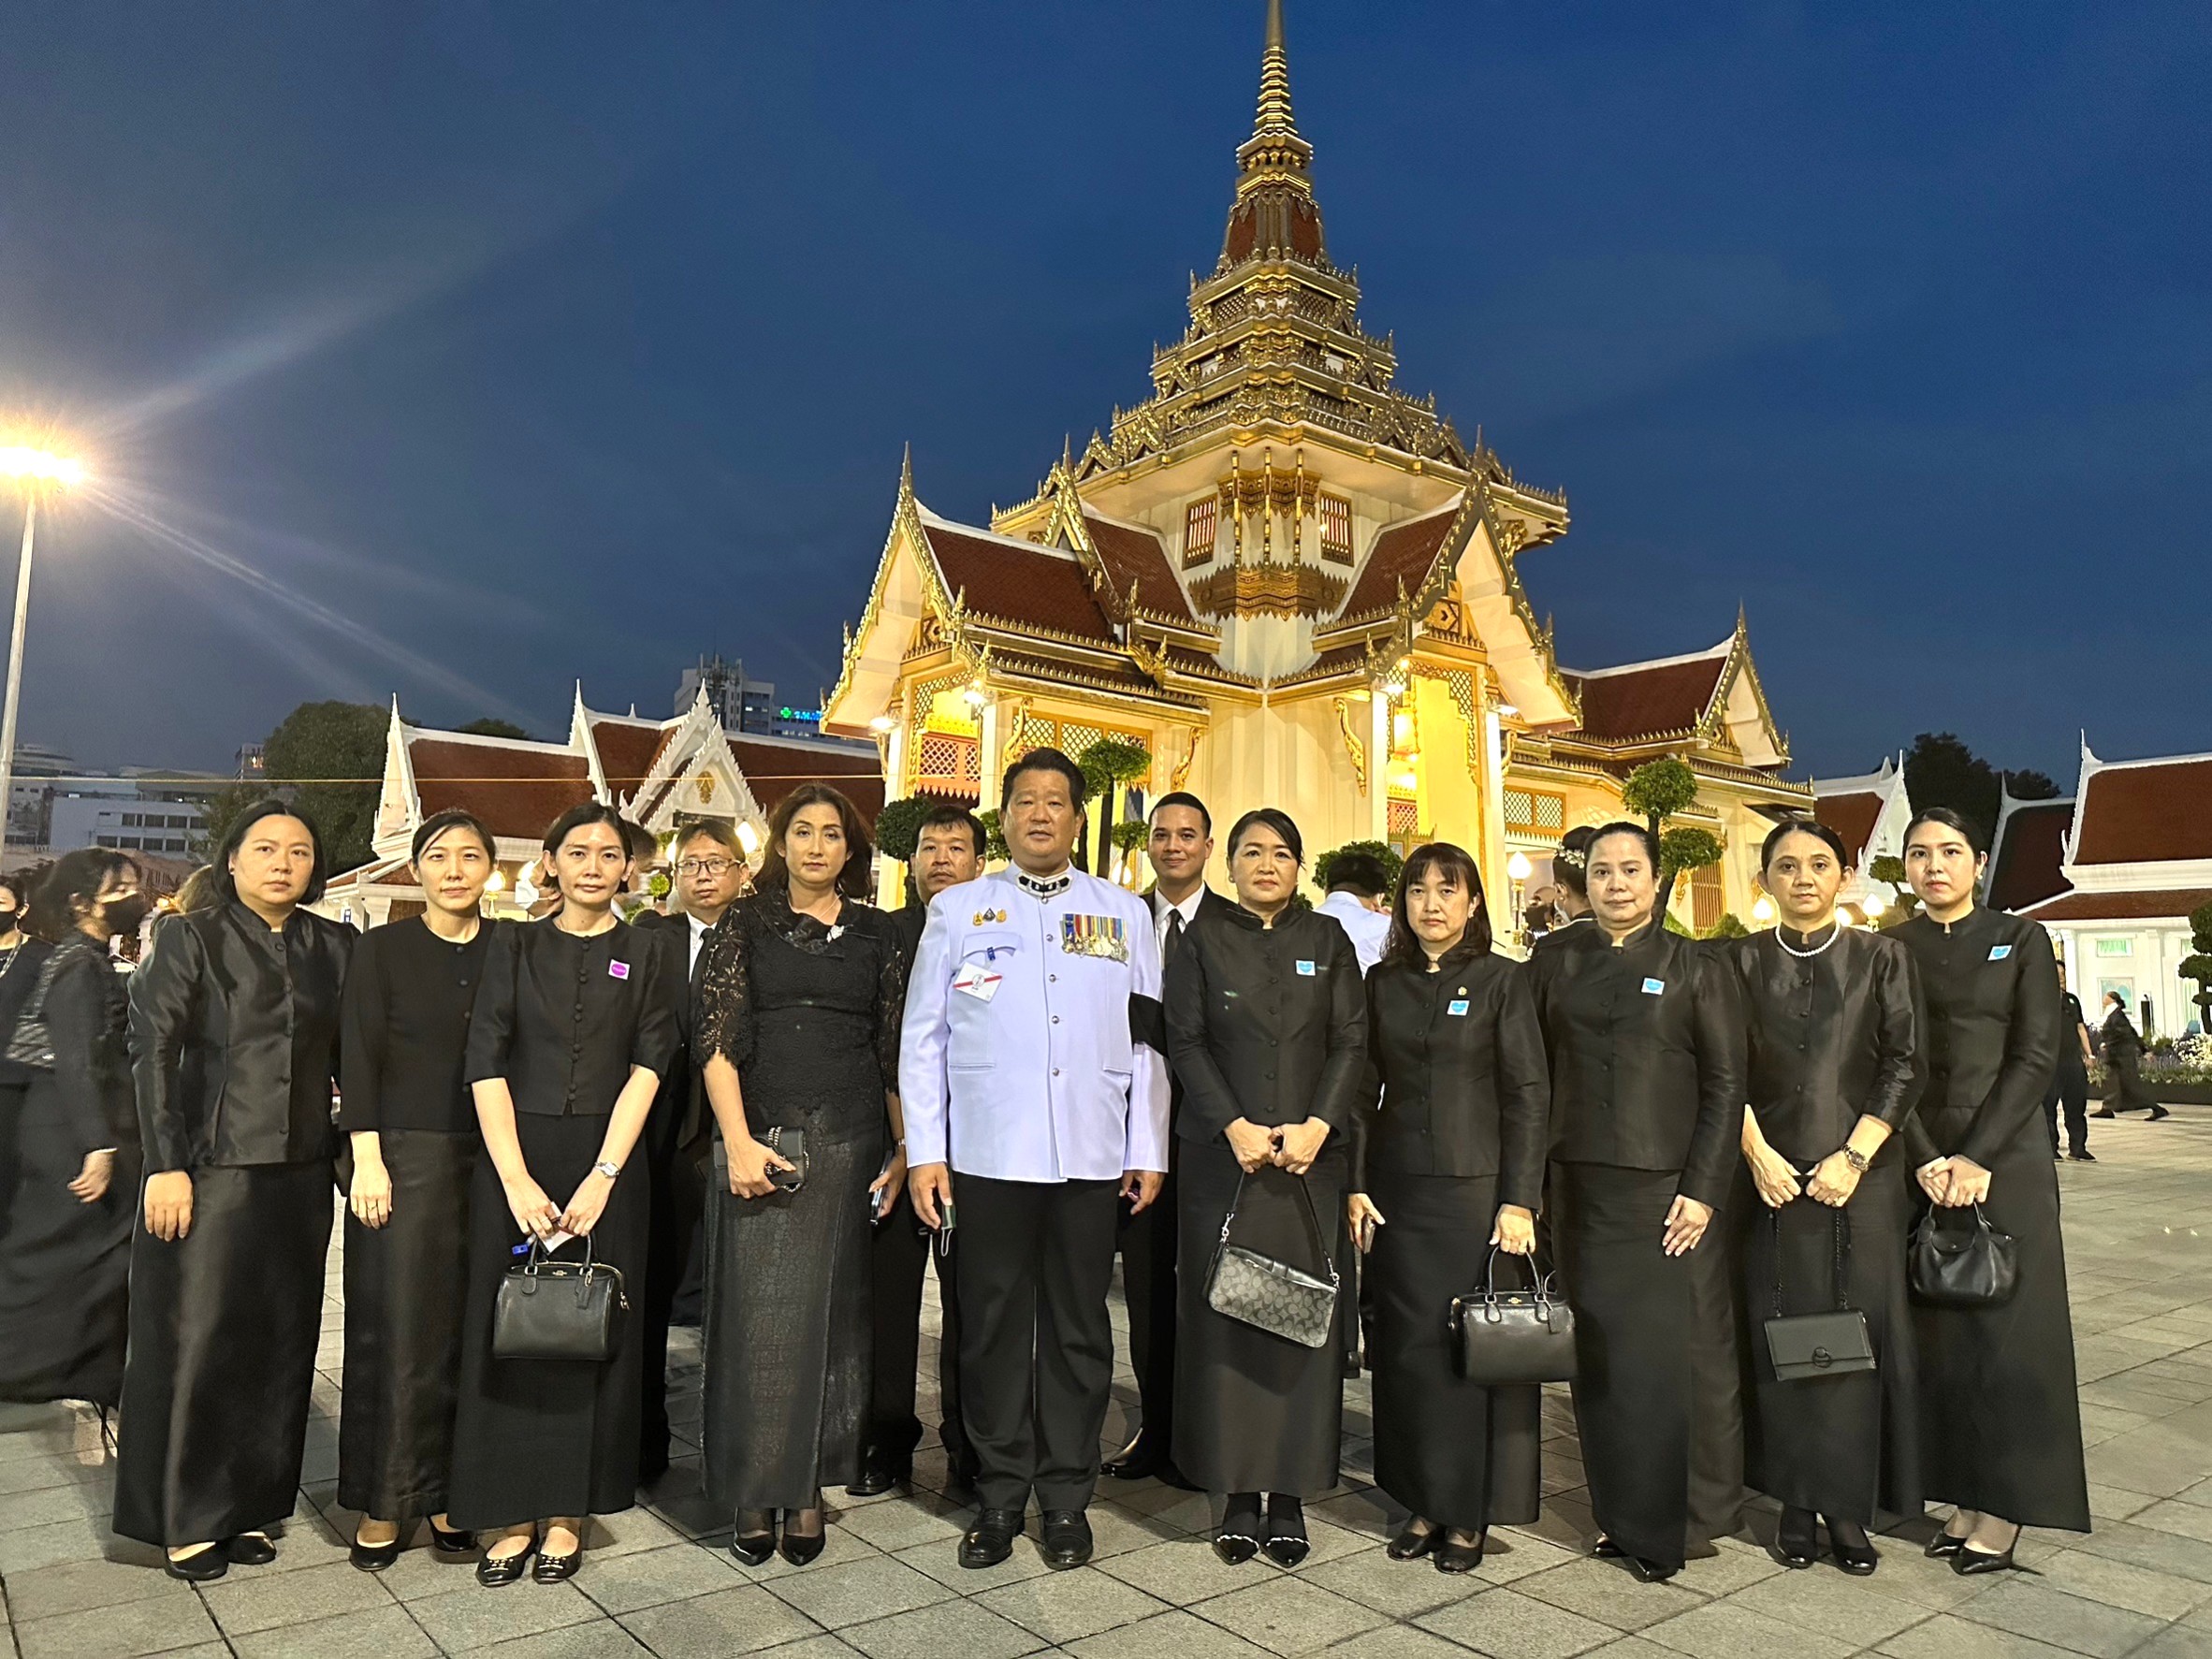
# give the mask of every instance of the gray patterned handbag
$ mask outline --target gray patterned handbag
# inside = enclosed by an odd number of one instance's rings
[[[1324,1278],[1229,1241],[1246,1179],[1241,1173],[1237,1192],[1225,1221],[1207,1283],[1207,1305],[1219,1314],[1309,1348],[1320,1349],[1331,1341],[1340,1281],[1304,1178],[1295,1177]]]

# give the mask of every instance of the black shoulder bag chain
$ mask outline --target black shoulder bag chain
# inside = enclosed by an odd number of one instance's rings
[[[1846,1304],[1848,1234],[1845,1213],[1841,1207],[1834,1209],[1833,1309],[1792,1316],[1783,1313],[1781,1209],[1770,1210],[1770,1237],[1774,1251],[1773,1314],[1764,1324],[1768,1355],[1777,1380],[1794,1382],[1855,1373],[1872,1372],[1878,1369],[1865,1314]]]

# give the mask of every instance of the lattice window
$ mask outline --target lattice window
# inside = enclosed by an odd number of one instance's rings
[[[1695,928],[1702,934],[1718,924],[1725,909],[1724,886],[1722,868],[1718,864],[1702,867],[1691,872],[1692,920]]]
[[[1215,555],[1219,505],[1217,497],[1210,496],[1192,502],[1187,509],[1184,545],[1184,562],[1186,568],[1208,563]]]
[[[1564,795],[1508,786],[1504,793],[1504,823],[1508,832],[1550,838],[1564,833],[1565,799]]]
[[[916,788],[933,793],[974,793],[980,789],[981,751],[980,739],[927,731],[922,736],[918,751]]]
[[[1351,506],[1348,500],[1322,493],[1318,498],[1317,510],[1323,556],[1326,560],[1347,564],[1352,562]]]
[[[1394,796],[1388,802],[1388,836],[1392,846],[1402,853],[1409,852],[1419,840],[1418,802],[1415,798]]]

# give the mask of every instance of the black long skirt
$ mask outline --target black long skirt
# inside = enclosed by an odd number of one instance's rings
[[[138,1161],[134,1147],[118,1148],[108,1192],[88,1205],[67,1189],[82,1170],[81,1137],[67,1119],[51,1073],[40,1073],[22,1097],[13,1126],[12,1153],[0,1166],[0,1401],[79,1400],[111,1407],[120,1401],[126,1336],[131,1240],[138,1188]]]
[[[858,1479],[872,1394],[873,1306],[867,1187],[882,1167],[881,1138],[818,1144],[808,1136],[808,1177],[801,1190],[746,1201],[732,1194],[719,1145],[708,1196],[706,1314],[703,1336],[705,1382],[704,1458],[708,1495],[721,1508],[807,1508],[822,1486]]]
[[[631,1310],[619,1322],[616,1355],[604,1363],[495,1359],[491,1352],[493,1308],[499,1287],[525,1237],[512,1216],[493,1161],[478,1157],[470,1195],[468,1280],[447,1509],[456,1529],[477,1530],[625,1510],[633,1505],[638,1477],[643,1322],[639,1313],[648,1249],[650,1202],[643,1168],[619,1177],[589,1241],[593,1259],[622,1271]],[[607,1118],[516,1113],[520,1149],[530,1173],[555,1204],[563,1207],[598,1159]],[[585,1242],[563,1245],[561,1259],[583,1259]]]
[[[1240,1171],[1226,1144],[1186,1142],[1179,1150],[1179,1313],[1173,1457],[1187,1479],[1215,1492],[1277,1492],[1303,1498],[1318,1496],[1337,1484],[1342,1407],[1341,1327],[1322,1348],[1312,1349],[1218,1314],[1207,1302],[1207,1286],[1224,1220],[1237,1198]],[[1295,1177],[1271,1166],[1244,1183],[1234,1242],[1317,1273],[1321,1271]],[[1342,1230],[1346,1165],[1342,1153],[1328,1153],[1305,1176],[1327,1250],[1333,1257]],[[1337,1299],[1336,1319],[1357,1317],[1348,1287]]]
[[[113,1531],[150,1544],[177,1547],[268,1528],[292,1513],[299,1486],[334,1201],[330,1160],[311,1163],[204,1168],[193,1171],[193,1214],[187,1236],[166,1244],[137,1224],[130,1261],[129,1348],[124,1382]]]
[[[1560,1213],[1553,1238],[1577,1326],[1578,1374],[1572,1391],[1594,1517],[1602,1531],[1630,1555],[1679,1568],[1693,1535],[1708,1538],[1734,1529],[1741,1502],[1741,1418],[1726,1239],[1711,1228],[1696,1248],[1676,1259],[1663,1253],[1664,1222],[1680,1185],[1678,1173],[1563,1162],[1553,1169],[1552,1195]]]
[[[1927,1498],[2030,1526],[2088,1532],[2090,1528],[2057,1180],[2039,1123],[2026,1127],[1997,1159],[1985,1212],[1992,1227],[2017,1241],[2018,1286],[2008,1302],[1987,1309],[1912,1308],[1918,1345],[1922,1486]],[[1965,1226],[1960,1215],[1946,1215],[1945,1225]]]
[[[482,1143],[476,1136],[422,1130],[383,1131],[380,1148],[394,1191],[390,1217],[382,1229],[369,1229],[349,1214],[344,1224],[345,1332],[338,1498],[342,1506],[395,1522],[444,1512],[446,1502],[468,1282],[471,1184]],[[350,1186],[350,1155],[341,1155],[341,1179]]]
[[[1487,1389],[1462,1376],[1448,1322],[1450,1302],[1482,1283],[1496,1211],[1496,1177],[1423,1176],[1377,1170],[1370,1177],[1372,1199],[1386,1219],[1366,1259],[1363,1282],[1371,1290],[1373,1338],[1368,1359],[1373,1383],[1376,1484],[1394,1501],[1438,1525],[1476,1532],[1493,1524],[1525,1524],[1537,1520],[1540,1502],[1540,1389],[1533,1385]],[[1521,1284],[1524,1263],[1500,1261],[1500,1284]]]
[[[1906,1237],[1912,1212],[1902,1163],[1883,1163],[1867,1171],[1842,1213],[1848,1244],[1843,1302],[1865,1315],[1877,1371],[1783,1382],[1773,1372],[1764,1324],[1775,1312],[1777,1215],[1779,1220],[1783,1312],[1794,1315],[1825,1311],[1838,1305],[1834,1289],[1837,1212],[1804,1197],[1773,1213],[1758,1197],[1746,1170],[1730,1202],[1743,1288],[1747,1482],[1783,1504],[1871,1526],[1879,1511],[1893,1515],[1920,1514],[1919,1383],[1906,1271]]]

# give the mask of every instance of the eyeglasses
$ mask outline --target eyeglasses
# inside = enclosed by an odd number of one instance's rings
[[[735,861],[725,857],[686,857],[676,866],[678,872],[686,876],[720,877],[734,867]]]

